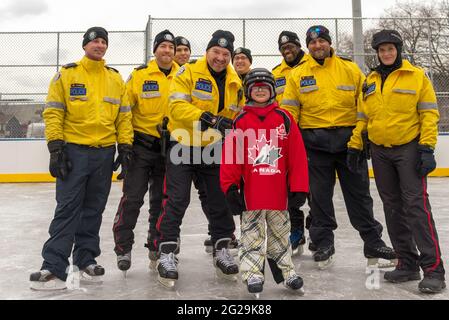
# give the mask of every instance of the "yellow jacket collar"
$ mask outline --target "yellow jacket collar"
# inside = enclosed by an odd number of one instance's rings
[[[91,71],[97,71],[103,69],[105,66],[105,60],[103,59],[99,61],[94,60],[90,59],[86,56],[85,56],[81,59],[80,63],[86,70]]]
[[[393,71],[391,74],[401,71],[409,72],[413,72],[416,71],[416,67],[415,67],[407,60],[403,59],[402,62],[402,66],[399,68]],[[376,71],[373,73],[376,74],[380,76],[378,72]]]

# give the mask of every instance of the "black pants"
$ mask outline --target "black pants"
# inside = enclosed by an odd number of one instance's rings
[[[223,192],[221,190],[219,180],[219,165],[192,164],[186,163],[174,164],[170,156],[167,161],[166,182],[165,197],[163,203],[163,210],[157,224],[157,244],[170,241],[177,241],[180,235],[180,226],[186,210],[190,202],[191,185],[195,174],[203,181],[206,191],[211,239],[213,243],[222,238],[231,238],[235,229],[235,225],[232,215],[228,209]],[[189,147],[184,148],[189,149]]]
[[[102,215],[106,205],[110,190],[115,150],[115,146],[100,148],[89,147],[68,143],[65,149],[68,158],[72,163],[72,169],[65,180],[56,179],[56,197],[57,205],[54,216],[49,228],[50,237],[45,243],[42,250],[44,261],[41,269],[46,269],[65,282],[68,274],[69,258],[71,254],[73,258],[73,264],[81,270],[92,264],[96,264],[96,258],[101,254],[99,233],[102,220]]]
[[[432,272],[444,274],[437,232],[431,212],[431,208],[427,192],[427,179],[419,177],[416,168],[418,161],[419,153],[417,149],[418,142],[415,140],[407,144],[391,148],[387,148],[371,144],[371,150],[373,167],[377,188],[383,203],[388,232],[394,248],[401,263],[408,267],[415,269],[420,266],[426,274]]]
[[[365,160],[365,166],[363,174],[354,174],[346,167],[346,152],[331,153],[307,148],[311,197],[310,203],[311,207],[312,220],[309,232],[312,242],[318,247],[323,247],[335,244],[333,230],[337,229],[337,223],[332,199],[333,197],[337,172],[350,222],[353,227],[358,231],[366,246],[375,247],[385,245],[381,238],[382,226],[379,222],[375,220],[373,213],[373,201],[370,195],[367,163]]]
[[[123,194],[114,221],[113,230],[115,245],[114,251],[119,255],[131,251],[134,240],[134,230],[141,208],[144,203],[145,194],[149,191],[149,229],[147,242],[146,246],[151,250],[156,251],[157,247],[154,244],[154,239],[156,232],[156,224],[161,212],[165,171],[165,161],[160,152],[156,150],[154,151],[145,146],[135,143],[133,147],[134,155],[134,162],[131,168],[129,168],[127,175],[123,183]]]

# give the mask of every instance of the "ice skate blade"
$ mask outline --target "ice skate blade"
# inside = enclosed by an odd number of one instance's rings
[[[125,270],[123,271],[122,272],[123,278],[126,279],[127,277],[127,271]]]
[[[260,293],[252,293],[253,298],[257,300],[260,299]]]
[[[172,279],[164,278],[159,275],[158,276],[158,281],[161,285],[165,287],[165,288],[172,289],[175,287],[176,280],[174,279]]]
[[[299,245],[296,249],[292,250],[292,256],[299,256],[303,255],[304,251],[304,245]]]
[[[367,267],[372,268],[377,268],[382,269],[393,268],[397,266],[398,260],[396,259],[388,260],[377,258],[368,258],[367,263]],[[387,261],[388,262],[383,262],[383,261]],[[378,261],[381,260],[380,262]]]
[[[36,291],[54,291],[63,290],[67,289],[66,282],[63,281],[59,279],[55,279],[46,282],[32,281],[30,281],[30,289]]]
[[[220,278],[229,281],[235,282],[237,281],[237,277],[238,273],[236,274],[226,274],[221,271],[221,269],[217,268],[216,269],[216,275]]]
[[[80,283],[87,284],[87,285],[92,284],[99,284],[103,283],[103,276],[91,276],[84,272],[81,272],[80,277]]]
[[[328,260],[322,261],[317,262],[317,266],[319,270],[325,270],[332,266],[334,262],[333,256],[332,256],[327,259]]]

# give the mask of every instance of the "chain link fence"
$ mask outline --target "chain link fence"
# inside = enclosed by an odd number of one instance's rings
[[[445,19],[416,19],[412,18],[402,19],[361,19],[364,38],[364,52],[353,52],[353,19],[344,18],[258,19],[196,19],[154,18],[150,16],[145,31],[109,31],[109,48],[105,58],[108,64],[118,69],[125,80],[134,67],[152,58],[152,45],[155,35],[164,29],[168,29],[176,35],[181,35],[190,40],[192,49],[192,58],[197,58],[203,55],[213,32],[218,29],[229,30],[236,36],[234,47],[242,46],[251,49],[253,57],[253,67],[272,68],[281,62],[282,58],[278,50],[278,36],[281,31],[288,30],[296,32],[299,36],[305,50],[305,32],[311,25],[322,24],[330,29],[333,45],[337,54],[365,62],[362,68],[365,73],[376,64],[375,54],[370,47],[371,37],[374,31],[383,28],[394,28],[399,30],[405,39],[404,56],[425,69],[436,90],[440,111],[440,133],[449,133],[449,21]],[[41,137],[43,133],[41,116],[50,79],[64,64],[78,61],[83,53],[81,46],[83,32],[0,32],[0,70],[3,76],[0,81],[0,138],[28,138]]]

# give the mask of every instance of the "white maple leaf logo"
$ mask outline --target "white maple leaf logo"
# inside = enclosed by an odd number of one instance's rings
[[[256,144],[252,147],[248,149],[248,159],[252,160],[253,166],[266,165],[273,167],[277,166],[276,162],[283,156],[281,153],[282,148],[280,148],[271,145],[272,140],[267,140],[265,136],[266,135],[262,135],[260,140],[256,140]]]

